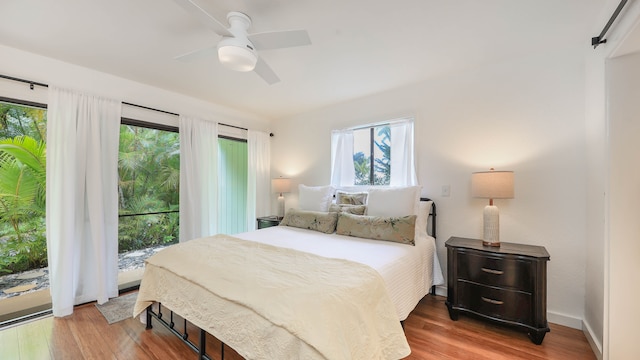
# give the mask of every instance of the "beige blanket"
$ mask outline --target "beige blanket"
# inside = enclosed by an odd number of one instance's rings
[[[218,235],[213,237],[194,240],[173,246],[149,258],[134,311],[135,317],[153,302],[159,301],[226,343],[248,359],[299,358],[354,359],[398,359],[408,355],[410,350],[383,281],[378,273],[366,265],[339,259],[331,259],[293,250]]]

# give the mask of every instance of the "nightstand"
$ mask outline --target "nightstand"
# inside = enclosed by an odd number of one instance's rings
[[[445,243],[447,250],[448,294],[446,303],[451,320],[457,320],[459,313],[467,313],[526,331],[535,344],[541,344],[549,329],[546,317],[546,266],[550,256],[544,247],[501,242],[501,247],[482,246],[482,240],[452,237]]]
[[[278,216],[268,216],[264,217],[258,217],[257,220],[257,228],[260,229],[266,228],[279,225],[282,219],[277,217]]]

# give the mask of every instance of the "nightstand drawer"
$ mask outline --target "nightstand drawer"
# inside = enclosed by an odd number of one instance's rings
[[[458,287],[460,303],[465,305],[463,307],[475,312],[497,319],[511,321],[528,324],[532,323],[532,310],[531,304],[532,299],[531,295],[523,292],[496,288],[459,280]]]
[[[499,257],[493,257],[484,253],[463,250],[458,253],[459,258],[458,263],[458,278],[467,280],[481,284],[496,286],[505,286],[517,290],[528,292],[533,291],[532,276],[532,262],[527,260]]]

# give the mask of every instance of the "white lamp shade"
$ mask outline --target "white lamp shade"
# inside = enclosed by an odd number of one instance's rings
[[[489,205],[484,208],[483,215],[483,244],[489,246],[500,246],[499,227],[499,211],[497,207],[493,205],[493,199],[509,199],[514,197],[514,173],[511,171],[494,171],[492,167],[491,171],[472,173],[472,196],[478,198],[486,198],[490,199]]]
[[[272,191],[275,193],[287,193],[291,191],[291,179],[287,178],[276,178],[272,179]]]
[[[472,196],[476,198],[501,199],[509,199],[514,197],[514,175],[513,171],[488,171],[484,172],[478,172],[472,173]]]
[[[236,71],[246,72],[251,71],[255,68],[258,59],[256,54],[249,49],[241,46],[233,45],[223,45],[218,47],[218,56],[220,63],[229,68]]]

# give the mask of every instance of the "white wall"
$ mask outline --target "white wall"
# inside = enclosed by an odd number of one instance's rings
[[[257,130],[268,131],[270,124],[267,120],[254,115],[242,112],[166,90],[154,87],[86,68],[0,45],[0,74],[48,84],[113,99],[163,110],[202,118]],[[34,91],[29,90],[28,85],[0,78],[0,96],[35,101],[42,103],[47,103],[47,88],[36,87]],[[138,109],[123,105],[123,116],[144,120],[151,120],[177,126],[177,117]]]
[[[451,236],[482,237],[482,210],[486,201],[470,198],[470,176],[472,172],[491,168],[515,171],[516,194],[513,200],[497,200],[496,204],[501,210],[501,240],[545,246],[551,255],[548,271],[548,308],[550,321],[580,328],[584,309],[586,169],[584,113],[584,55],[580,47],[496,64],[424,82],[275,122],[273,128],[275,135],[272,145],[272,174],[291,176],[296,182],[311,185],[328,184],[330,176],[330,130],[413,114],[416,118],[415,126],[418,175],[423,188],[422,194],[435,200],[438,207],[438,252],[444,271],[446,267],[445,241]],[[442,185],[451,185],[451,196],[444,198],[440,196]],[[296,204],[296,193],[287,195],[287,207]]]
[[[610,217],[621,210],[616,208],[622,203],[613,200],[611,191],[619,185],[612,182],[611,176],[615,170],[611,160],[616,156],[622,156],[622,162],[633,152],[612,153],[619,141],[612,132],[611,111],[618,111],[619,106],[616,92],[620,90],[612,91],[607,84],[612,82],[606,70],[608,60],[624,52],[632,52],[634,47],[631,34],[635,31],[640,33],[637,22],[640,17],[640,2],[629,2],[605,37],[607,42],[594,49],[590,48],[586,49],[586,97],[587,187],[587,253],[585,293],[585,310],[583,324],[584,331],[598,359],[619,359],[636,358],[640,355],[637,351],[638,341],[628,336],[618,337],[618,334],[633,334],[635,325],[640,315],[634,307],[627,309],[624,314],[619,313],[620,305],[615,299],[627,296],[627,289],[613,286],[610,280],[620,278],[629,279],[628,274],[624,271],[628,264],[619,263],[623,259],[612,253],[618,245],[617,251],[632,251],[631,247],[625,250],[625,243],[613,238],[612,234],[620,232]],[[591,36],[598,34],[619,4],[619,0],[605,0],[601,13],[592,28]],[[624,83],[635,80],[631,73],[617,78],[614,83]],[[620,349],[630,349],[626,346],[636,346],[636,353],[624,353]],[[623,104],[620,110],[634,110]],[[616,132],[621,131],[618,122]],[[629,127],[628,132],[633,133],[634,129]]]
[[[609,266],[610,270],[609,285],[609,349],[608,354],[610,359],[637,359],[640,355],[640,344],[636,331],[640,318],[640,311],[637,304],[640,297],[640,282],[637,277],[640,273],[640,262],[638,258],[640,254],[640,210],[637,203],[640,198],[640,101],[640,54],[633,54],[610,60],[607,65],[607,73],[609,93],[610,175],[610,205]]]

